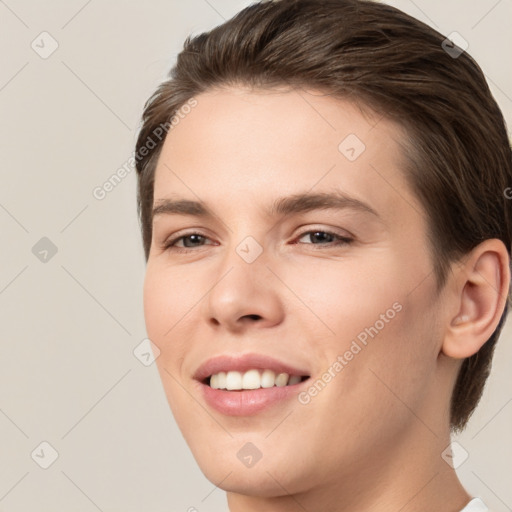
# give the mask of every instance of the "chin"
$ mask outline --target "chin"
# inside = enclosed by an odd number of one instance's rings
[[[202,463],[198,462],[200,468],[207,479],[215,485],[227,492],[231,492],[244,495],[269,498],[280,496],[289,492],[296,492],[297,488],[303,489],[304,485],[300,486],[295,480],[296,476],[289,474],[289,467],[285,468],[278,468],[271,464],[264,467],[260,460],[256,467],[248,468],[233,463],[215,467],[209,462]]]
[[[283,447],[273,446],[261,435],[261,443],[258,436],[250,436],[255,440],[254,444],[247,440],[247,436],[243,436],[231,438],[226,433],[224,442],[215,441],[210,438],[200,440],[196,439],[192,442],[187,441],[197,463],[201,471],[210,482],[225,491],[252,496],[265,497],[274,497],[283,495],[285,488],[289,493],[297,489],[303,489],[311,480],[298,474],[300,469],[297,465],[301,460],[294,461]],[[289,471],[295,467],[293,474]],[[257,443],[261,450],[255,447]]]

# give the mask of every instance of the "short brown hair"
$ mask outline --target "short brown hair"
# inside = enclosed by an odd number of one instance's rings
[[[454,53],[439,32],[391,6],[367,0],[273,0],[251,5],[226,22],[208,32],[187,38],[168,79],[160,85],[146,103],[136,146],[138,185],[138,205],[146,260],[151,247],[154,176],[164,137],[143,157],[138,156],[158,126],[170,127],[180,108],[197,95],[217,87],[242,85],[264,89],[283,85],[324,91],[334,96],[358,102],[399,123],[408,135],[404,145],[407,167],[404,171],[409,184],[425,209],[428,220],[429,249],[439,290],[444,286],[451,262],[457,261],[485,239],[497,238],[503,241],[510,256],[511,246],[511,208],[504,192],[512,182],[512,154],[503,116],[490,91],[480,67],[466,52]],[[452,395],[450,425],[453,431],[462,430],[480,400],[491,365],[492,355],[509,308],[508,299],[497,329],[477,353],[463,361]]]

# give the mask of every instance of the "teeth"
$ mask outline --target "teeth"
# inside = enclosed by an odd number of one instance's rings
[[[242,374],[239,372],[233,371],[229,371],[231,372],[227,372],[226,381],[226,389],[229,390],[238,390],[242,389]]]
[[[289,378],[289,375],[285,373],[281,373],[277,375],[275,381],[276,386],[281,387],[286,386],[288,382]]]
[[[258,389],[260,386],[260,376],[258,370],[249,370],[243,374],[242,379],[242,383],[241,387],[244,389]]]
[[[301,376],[296,375],[290,376],[286,373],[280,373],[276,375],[274,371],[268,369],[264,370],[251,369],[245,372],[232,371],[215,374],[210,377],[210,387],[217,389],[238,390],[245,389],[249,390],[263,388],[269,388],[274,386],[281,387],[288,385],[293,385],[298,383],[302,380]]]
[[[217,374],[217,384],[219,387],[219,389],[223,389],[226,388],[226,380],[227,376],[226,372],[219,372],[221,373]]]
[[[261,382],[260,380],[261,387],[266,388],[273,387],[275,383],[275,373],[271,370],[264,370],[261,376]]]
[[[289,378],[288,385],[293,385],[298,383],[301,382],[301,377],[297,375],[294,375]]]

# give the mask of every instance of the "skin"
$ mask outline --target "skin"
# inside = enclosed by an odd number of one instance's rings
[[[279,89],[255,90],[234,87],[209,91],[196,97],[198,104],[167,136],[156,169],[154,203],[173,196],[206,202],[216,216],[210,219],[166,213],[156,216],[144,287],[144,306],[148,335],[161,352],[156,361],[170,407],[185,439],[207,478],[226,491],[230,511],[338,511],[395,512],[460,511],[471,498],[441,455],[449,444],[449,401],[461,360],[475,353],[495,330],[504,307],[509,279],[507,250],[499,240],[486,240],[454,266],[444,289],[439,294],[429,254],[424,210],[404,180],[400,127],[351,103],[312,91]],[[397,302],[402,308],[326,386],[305,406],[294,398],[249,417],[228,417],[206,405],[193,375],[199,365],[214,355],[253,352],[266,354],[309,370],[312,380],[319,379],[365,328],[372,326]],[[352,209],[320,210],[280,217],[270,216],[265,209],[278,197],[301,192],[328,192],[337,189],[370,205],[378,216]],[[350,134],[355,134],[367,147],[355,161],[349,161],[337,146]],[[262,254],[251,264],[241,258],[235,248],[249,235],[261,245]],[[263,454],[255,466],[247,468],[236,454],[249,441]],[[310,232],[327,231],[354,239],[350,244],[337,245],[337,237],[316,237]],[[205,239],[181,239],[165,250],[170,235],[201,234]]]

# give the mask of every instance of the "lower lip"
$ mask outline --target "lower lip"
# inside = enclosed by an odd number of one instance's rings
[[[201,390],[206,403],[224,415],[235,416],[247,416],[256,414],[279,403],[296,397],[300,389],[309,379],[289,386],[274,386],[270,388],[262,388],[251,390],[230,391],[215,389],[204,383],[200,383]]]

